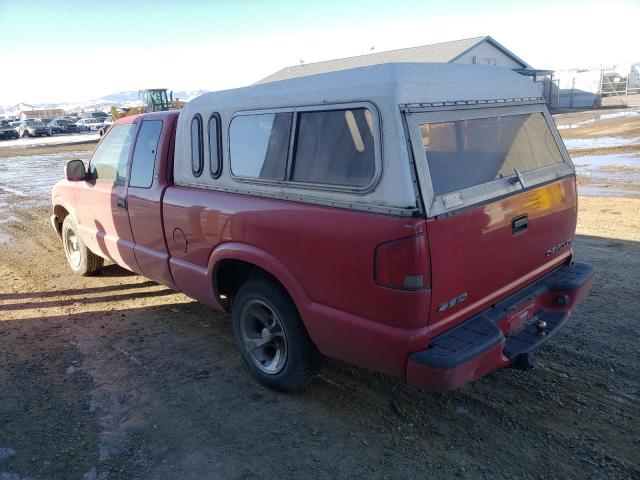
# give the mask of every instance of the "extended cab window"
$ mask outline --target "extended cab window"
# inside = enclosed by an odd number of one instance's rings
[[[199,177],[202,173],[204,165],[203,144],[203,132],[202,119],[200,115],[196,114],[193,118],[191,124],[191,152],[192,172],[195,177]]]
[[[216,113],[210,117],[208,124],[209,154],[209,158],[210,162],[209,167],[211,176],[215,178],[215,177],[219,176],[221,170],[220,131],[219,118]]]
[[[132,162],[129,186],[134,187],[150,188],[152,184],[159,139],[162,129],[164,123],[160,120],[144,120],[137,137]]]
[[[428,166],[435,195],[445,194],[513,175],[516,167],[521,173],[564,162],[562,156],[542,113],[541,112],[421,124],[420,128]]]
[[[132,141],[136,126],[135,124],[117,124],[111,128],[97,148],[91,160],[89,168],[89,174],[91,178],[99,181],[117,183],[125,183],[128,157]]]
[[[234,118],[230,126],[230,153],[232,173],[236,176],[271,180],[284,180],[288,153],[292,113],[271,113],[269,114],[241,115]]]
[[[359,187],[366,187],[372,180],[375,173],[375,159],[373,125],[373,118],[371,112],[363,107],[354,109],[300,112],[298,118],[296,144],[294,155],[292,181]]]

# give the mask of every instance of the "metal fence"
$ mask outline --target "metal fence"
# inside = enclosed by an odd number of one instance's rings
[[[637,75],[637,67],[633,66],[627,75],[616,72],[601,70],[588,70],[569,72],[558,72],[558,78],[548,80],[548,94],[547,98],[549,106],[554,109],[563,108],[589,108],[612,107],[623,107],[640,105],[640,82]]]

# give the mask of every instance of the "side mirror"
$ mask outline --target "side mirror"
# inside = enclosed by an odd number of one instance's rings
[[[80,160],[77,159],[69,161],[66,165],[65,170],[66,177],[68,181],[86,180],[87,174],[84,163]]]

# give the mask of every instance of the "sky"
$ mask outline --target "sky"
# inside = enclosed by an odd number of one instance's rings
[[[173,90],[217,90],[250,84],[286,66],[354,55],[480,36],[489,35],[536,68],[555,69],[608,66],[628,62],[640,62],[640,0],[577,1],[427,0],[381,0],[267,1],[245,0],[219,1],[109,0],[105,1],[37,0],[0,0],[0,105],[83,101],[118,92],[148,88],[167,88]]]

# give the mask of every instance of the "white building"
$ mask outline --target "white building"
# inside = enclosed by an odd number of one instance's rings
[[[483,36],[428,45],[374,53],[357,56],[286,67],[257,82],[262,83],[358,67],[395,62],[457,63],[490,65],[512,69],[526,76],[530,76],[537,86],[541,96],[549,99],[550,95],[552,71],[535,69],[530,65],[498,42],[489,36]]]

